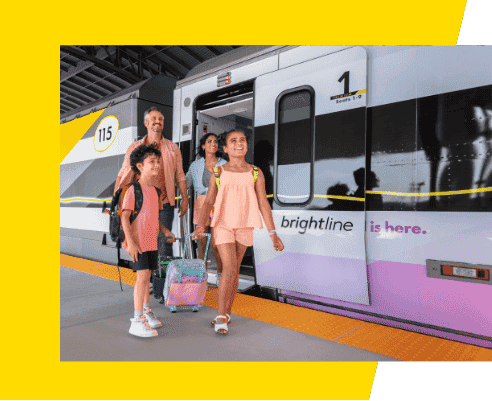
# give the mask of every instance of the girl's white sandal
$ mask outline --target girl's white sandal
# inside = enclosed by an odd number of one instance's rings
[[[231,322],[231,318],[229,314],[224,315],[228,318],[227,324],[230,324]],[[216,326],[215,325],[217,321],[217,316],[211,323],[212,326]]]
[[[217,334],[223,335],[227,335],[228,333],[228,328],[227,324],[229,323],[219,323],[216,321],[220,318],[221,318],[227,319],[227,317],[222,315],[218,315],[215,319],[216,322],[214,326],[214,329]],[[219,330],[225,330],[225,333],[219,333]]]

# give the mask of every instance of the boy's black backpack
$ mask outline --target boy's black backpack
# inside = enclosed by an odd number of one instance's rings
[[[143,193],[140,184],[137,182],[132,182],[117,191],[113,196],[109,212],[110,220],[110,224],[109,231],[112,241],[119,243],[124,242],[124,231],[122,225],[122,203],[127,191],[132,185],[134,189],[135,201],[135,209],[130,216],[130,225],[136,219],[143,205]],[[161,192],[159,188],[155,187],[159,199]]]

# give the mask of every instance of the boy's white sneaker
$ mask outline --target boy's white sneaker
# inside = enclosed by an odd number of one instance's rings
[[[139,318],[135,318],[130,319],[132,323],[129,331],[130,334],[141,337],[151,337],[156,336],[158,335],[157,331],[150,328],[145,319]]]
[[[147,321],[149,326],[153,329],[162,327],[162,325],[160,321],[155,317],[154,313],[150,310],[148,312],[144,312],[143,316],[145,317]]]

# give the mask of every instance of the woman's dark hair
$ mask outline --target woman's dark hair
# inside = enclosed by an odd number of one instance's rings
[[[217,141],[219,141],[219,137],[216,134],[212,133],[206,133],[200,140],[199,145],[197,149],[197,155],[199,155],[204,158],[205,156],[205,150],[201,147],[204,146],[208,138],[212,135],[216,137]],[[222,157],[223,152],[221,150],[219,145],[218,147],[218,151],[216,152],[216,156],[218,157]]]
[[[130,164],[132,169],[136,174],[140,174],[140,172],[136,165],[144,162],[145,158],[154,153],[160,159],[161,153],[153,144],[148,146],[143,144],[133,150],[130,156]]]

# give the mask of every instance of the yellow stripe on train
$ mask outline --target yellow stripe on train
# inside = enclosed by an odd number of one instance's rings
[[[373,194],[389,195],[400,196],[412,196],[410,197],[419,196],[441,196],[456,195],[476,193],[484,192],[488,192],[492,191],[492,187],[484,187],[486,188],[470,189],[464,190],[448,191],[440,192],[418,193],[405,193],[386,191],[366,191],[366,193]]]
[[[443,196],[467,194],[475,193],[490,192],[492,191],[492,187],[486,187],[484,188],[472,189],[440,192],[418,193],[407,193],[387,191],[366,191],[366,193],[371,194],[389,195],[398,196],[414,197],[431,196]],[[69,198],[67,199],[60,199],[60,202],[66,203],[69,202],[92,202],[96,203],[111,202],[111,198],[106,199],[84,198]],[[346,196],[328,195],[314,195],[314,197],[321,198],[336,199],[365,202],[364,198]],[[273,197],[273,194],[268,194],[267,198]],[[179,196],[174,198],[178,200],[182,198]]]

